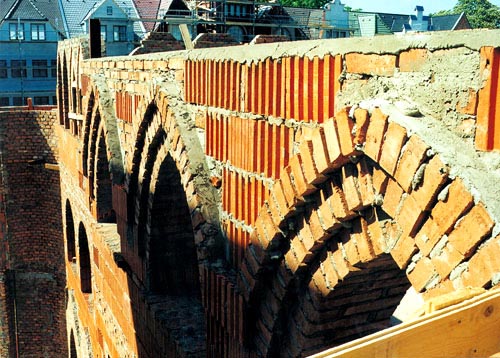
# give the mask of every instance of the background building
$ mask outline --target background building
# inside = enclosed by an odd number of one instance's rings
[[[145,36],[146,30],[143,24],[139,19],[139,15],[137,9],[132,0],[123,0],[118,3],[113,0],[87,1],[84,2],[73,0],[61,1],[61,5],[64,13],[70,38],[81,36],[89,34],[89,21],[92,19],[98,19],[100,23],[101,38],[103,42],[104,55],[111,56],[124,55],[129,53],[139,44],[139,40]]]
[[[348,13],[350,26],[353,30],[353,36],[370,36],[381,35],[419,31],[445,31],[467,29],[471,29],[471,26],[465,14],[465,13],[451,15],[433,16],[424,16],[424,9],[422,6],[417,5],[414,9],[414,15],[385,13],[378,13],[358,11],[352,11]]]
[[[24,99],[31,96],[36,104],[55,104],[56,68],[56,62],[57,42],[66,37],[64,18],[56,1],[42,0],[34,1],[5,0],[0,7],[0,106],[18,106],[25,103]]]
[[[90,1],[62,0],[3,0],[0,7],[0,106],[18,106],[26,104],[26,98],[31,97],[35,105],[56,105],[56,77],[57,67],[56,58],[58,40],[87,35],[89,19],[100,19],[101,35],[104,41],[104,55],[123,55],[131,52],[145,33],[145,29],[140,20],[133,0],[122,0],[119,4],[113,0]]]

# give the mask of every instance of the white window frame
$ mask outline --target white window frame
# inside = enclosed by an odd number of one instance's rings
[[[46,37],[45,24],[41,24],[33,23],[35,24],[31,24],[31,40],[34,41],[45,41]]]

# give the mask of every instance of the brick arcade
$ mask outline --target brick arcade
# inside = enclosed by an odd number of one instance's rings
[[[1,356],[49,357],[291,357],[306,356],[389,327],[393,313],[411,286],[425,300],[468,286],[490,289],[499,282],[500,264],[498,151],[500,32],[483,30],[360,39],[327,40],[203,49],[90,60],[85,40],[61,41],[58,52],[58,111],[0,111],[2,148],[2,274],[0,278],[0,352]],[[26,140],[11,140],[22,132]]]

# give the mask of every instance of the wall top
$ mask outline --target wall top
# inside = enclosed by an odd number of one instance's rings
[[[440,32],[413,33],[397,35],[388,35],[372,37],[300,41],[263,44],[257,46],[253,45],[199,49],[158,53],[134,56],[137,59],[160,60],[183,57],[192,60],[206,59],[219,60],[231,60],[246,63],[261,61],[267,58],[277,58],[293,56],[322,57],[329,54],[333,55],[350,53],[354,52],[380,54],[396,54],[411,48],[426,48],[432,51],[460,47],[466,47],[477,51],[484,46],[500,47],[500,30],[477,29],[477,30],[444,31]],[[130,60],[130,56],[125,58]]]

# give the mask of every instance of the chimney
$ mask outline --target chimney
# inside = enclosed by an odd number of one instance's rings
[[[416,14],[416,16],[418,21],[422,21],[423,19],[423,15],[424,7],[419,5],[417,5],[414,10]]]

